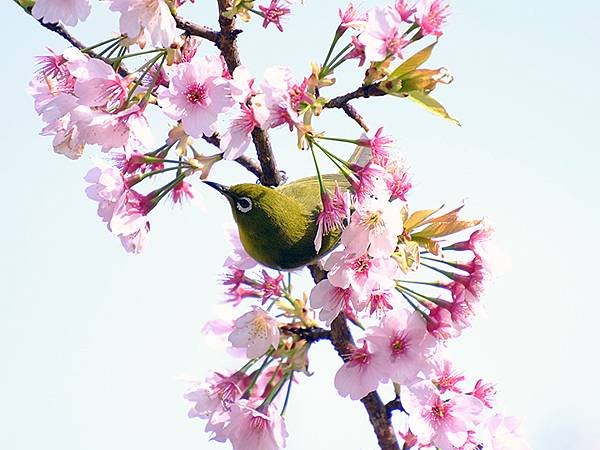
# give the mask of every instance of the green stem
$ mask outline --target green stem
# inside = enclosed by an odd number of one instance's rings
[[[154,88],[163,65],[166,59],[167,53],[166,55],[166,51],[163,55],[156,72],[153,77],[150,85],[147,89],[147,91],[143,98],[141,103],[143,104],[148,101],[149,98]],[[151,67],[148,71],[155,65],[153,63]]]
[[[154,65],[163,55],[158,55],[144,65],[148,66],[144,70],[142,74],[137,78],[134,84],[130,90],[127,98],[124,105],[128,105],[134,95],[136,89],[140,85],[144,78]]]
[[[293,382],[293,370],[289,378],[288,382],[288,386],[286,392],[284,403],[282,410],[280,414],[282,416],[284,416],[287,408],[290,397],[292,384]]]
[[[282,378],[271,391],[270,391],[268,395],[259,407],[259,409],[268,405],[272,402],[274,398],[278,395],[286,381],[290,378],[290,374],[285,374]]]
[[[91,46],[83,48],[81,51],[83,53],[87,53],[103,45],[107,44],[116,40],[116,41],[120,42],[125,37],[119,36],[101,42]]]
[[[348,50],[352,47],[352,44],[348,44],[333,58],[328,68],[327,68],[330,72],[335,67],[337,67],[336,63],[337,63],[339,58]]]
[[[421,265],[437,272],[451,279],[454,279],[454,276],[458,275],[456,273],[444,270],[431,265],[429,265],[421,261]]]
[[[119,60],[119,64],[120,63],[122,59],[130,58],[132,57],[159,52],[165,52],[165,49],[161,48],[162,49],[154,49],[145,51],[130,53],[122,56],[118,58],[115,59]]]
[[[154,191],[153,191],[151,195],[158,193],[152,200],[153,205],[156,206],[173,188],[187,177],[187,174],[182,173],[177,176],[174,180],[162,187]],[[172,169],[178,169],[181,167],[175,167]]]
[[[338,34],[336,30],[334,37],[330,46],[324,62],[322,65],[322,68],[319,75],[326,69],[327,65],[335,47],[341,36],[341,34]]]
[[[162,169],[161,169],[145,173],[142,175],[136,180],[129,184],[129,188],[137,184],[147,178],[152,176],[171,171],[175,170],[179,167],[170,167]]]
[[[360,145],[360,144],[359,140],[348,139],[322,136],[316,136],[316,139],[326,140],[331,141],[348,143],[356,145]]]
[[[271,356],[275,349],[270,349],[265,355],[265,359],[258,370],[253,374],[252,378],[250,383],[240,398],[247,398],[246,396],[250,394],[251,390],[255,385],[259,377],[262,372],[273,359]]]
[[[453,262],[424,256],[423,257],[422,255],[421,259],[429,260],[430,261],[445,264],[457,269],[462,270],[461,267],[464,265],[457,262]]]
[[[258,358],[254,358],[250,360],[243,366],[237,371],[239,372],[246,373],[244,372],[258,361]]]
[[[330,152],[322,146],[315,140],[311,141],[324,153],[329,157],[334,159],[336,160],[348,169],[350,169],[351,165],[346,161],[340,158],[334,154]]]
[[[114,52],[120,45],[120,41],[117,41],[112,44],[106,48],[100,53],[99,52],[98,57],[103,58],[106,54],[108,59]]]
[[[329,67],[330,72],[331,71],[335,70],[335,69],[346,61],[346,57],[352,52],[348,52],[337,62]]]
[[[323,197],[325,191],[321,174],[312,143],[312,141],[309,141],[309,145],[316,170],[319,183],[321,197]]]

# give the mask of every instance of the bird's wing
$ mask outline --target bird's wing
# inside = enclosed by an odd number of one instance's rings
[[[299,179],[276,188],[281,193],[297,200],[311,211],[320,206],[321,202],[318,178],[315,176]],[[337,183],[343,191],[350,190],[350,185],[344,176],[340,174],[326,174],[321,176],[325,187],[331,194],[335,189]]]

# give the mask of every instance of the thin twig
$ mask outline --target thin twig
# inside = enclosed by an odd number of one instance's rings
[[[349,103],[347,103],[342,106],[343,111],[359,125],[365,132],[369,132],[369,128],[363,118],[354,107]]]
[[[83,50],[87,46],[67,31],[64,26],[57,23],[45,23],[40,20],[34,18],[41,26],[59,35],[69,42],[73,47]],[[117,71],[120,75],[124,77],[129,75],[129,72],[125,66],[121,64],[118,66]],[[104,61],[110,64],[105,58],[99,57],[97,53],[92,51],[87,52],[91,57],[99,59]],[[31,16],[31,8],[26,8],[20,7]]]
[[[177,27],[185,31],[190,35],[200,37],[216,44],[219,40],[219,32],[210,28],[197,24],[175,14],[174,18],[176,22]]]
[[[367,86],[362,86],[351,92],[341,96],[336,97],[332,99],[324,105],[324,108],[343,108],[349,101],[360,98],[367,98],[375,96],[383,96],[387,94],[379,88],[379,83],[375,83]]]
[[[388,412],[385,405],[376,391],[366,395],[361,401],[366,409],[378,441],[381,450],[400,450],[397,438]],[[340,313],[332,323],[331,328],[331,342],[339,356],[344,360],[354,347],[354,341],[351,333],[348,327],[344,314]],[[321,266],[316,264],[308,266],[314,281],[317,283],[326,278],[327,272],[323,270]]]
[[[237,46],[236,41],[238,34],[242,31],[235,29],[235,20],[225,17],[222,13],[231,7],[231,0],[218,0],[220,33],[217,45],[227,65],[229,72],[233,72],[241,63]],[[264,185],[276,186],[282,183],[283,179],[281,172],[278,170],[270,142],[267,132],[257,127],[252,132],[252,136],[258,158],[262,171],[260,182]]]
[[[283,326],[280,330],[286,333],[295,335],[309,342],[316,342],[320,340],[331,340],[331,331],[318,327],[305,327]]]
[[[260,180],[264,176],[260,165],[257,161],[250,157],[243,155],[234,160],[234,161],[239,164],[253,174]],[[212,134],[214,135],[208,136],[203,135],[202,139],[208,143],[220,149],[220,140],[217,134]]]

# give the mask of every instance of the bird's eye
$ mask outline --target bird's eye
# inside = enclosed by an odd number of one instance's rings
[[[252,200],[246,197],[242,197],[237,200],[236,206],[239,211],[243,213],[245,213],[249,212],[252,208]]]

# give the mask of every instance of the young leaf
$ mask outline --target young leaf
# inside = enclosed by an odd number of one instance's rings
[[[388,76],[388,80],[392,80],[396,78],[400,78],[405,75],[411,72],[419,67],[427,61],[431,55],[433,49],[437,42],[436,42],[426,47],[409,58],[405,61],[399,66]]]
[[[411,236],[414,238],[436,238],[449,235],[468,229],[481,223],[481,220],[465,221],[456,220],[458,221],[442,223],[433,223],[424,229]]]
[[[409,231],[418,226],[424,223],[424,221],[442,209],[445,206],[443,205],[436,209],[422,210],[416,211],[410,215],[408,219],[404,221],[404,229]]]
[[[428,95],[422,92],[418,91],[412,91],[408,93],[408,97],[412,100],[419,104],[434,114],[451,121],[460,126],[460,124],[457,120],[450,116],[443,106],[439,102]]]
[[[412,236],[413,242],[417,242],[421,248],[425,249],[425,250],[434,255],[439,255],[441,250],[439,242],[431,239]]]

